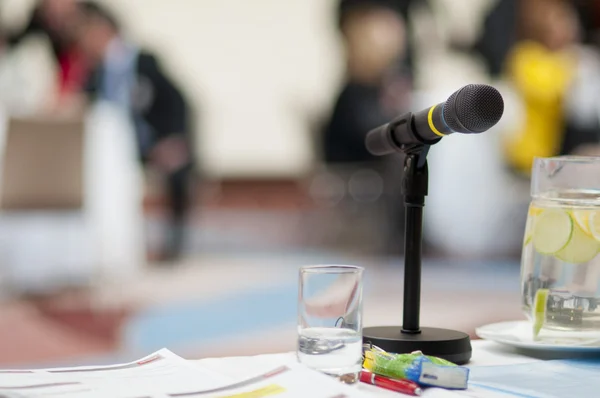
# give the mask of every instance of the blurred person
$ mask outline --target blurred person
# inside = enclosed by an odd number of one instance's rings
[[[39,0],[33,10],[31,16],[25,26],[17,32],[2,32],[4,44],[11,48],[18,45],[29,37],[36,35],[42,35],[48,38],[52,50],[52,54],[57,64],[58,72],[57,82],[59,103],[64,104],[64,100],[77,99],[88,77],[88,67],[85,58],[81,52],[77,42],[77,34],[75,22],[77,10],[77,0]]]
[[[579,23],[574,10],[568,2],[557,0],[526,0],[521,3],[521,39],[513,48],[507,62],[507,76],[517,93],[522,99],[524,107],[524,121],[519,130],[510,135],[505,145],[505,155],[510,166],[515,170],[525,175],[529,175],[534,157],[546,157],[558,155],[563,151],[562,147],[566,132],[566,123],[565,100],[576,73],[577,61],[576,47],[579,41]]]
[[[395,12],[400,15],[404,23],[401,34],[404,44],[403,54],[397,59],[398,65],[406,74],[412,78],[414,74],[415,61],[414,46],[414,33],[410,21],[413,14],[417,7],[422,7],[427,9],[430,7],[429,0],[341,0],[339,4],[338,22],[340,29],[345,22],[348,12],[352,12],[356,8],[370,5],[374,6],[383,7]]]
[[[484,19],[481,33],[474,47],[474,51],[482,57],[488,72],[493,78],[501,77],[504,71],[506,61],[510,54],[513,47],[519,40],[519,21],[523,3],[530,0],[496,0]],[[571,0],[571,5],[577,13],[580,24],[583,42],[593,41],[597,35],[597,28],[600,24],[600,0]]]
[[[582,43],[591,44],[596,46],[600,45],[600,0],[572,0],[571,3],[576,9],[581,23],[582,31]]]
[[[170,206],[170,228],[167,238],[166,248],[161,256],[161,260],[175,260],[180,256],[184,242],[185,223],[190,204],[190,185],[193,168],[193,156],[191,146],[191,127],[189,119],[189,106],[181,91],[164,71],[155,56],[149,52],[125,40],[121,34],[119,25],[115,17],[106,9],[95,2],[83,1],[78,4],[81,12],[80,41],[81,47],[95,69],[87,87],[93,98],[111,102],[126,110],[131,116],[135,129],[140,159],[144,166],[149,166],[157,170],[163,175]]]
[[[352,163],[371,162],[376,159],[366,151],[364,140],[368,131],[386,122],[408,107],[408,94],[410,90],[410,81],[406,72],[398,69],[398,60],[402,59],[406,47],[405,26],[402,16],[386,2],[370,1],[355,2],[351,7],[342,1],[340,21],[340,27],[346,50],[346,80],[336,102],[324,135],[324,154],[326,163]]]
[[[346,52],[346,77],[323,133],[323,159],[328,168],[342,180],[350,198],[344,220],[350,216],[363,221],[377,219],[377,226],[383,229],[381,239],[369,234],[387,254],[397,254],[402,251],[401,238],[403,231],[403,207],[399,190],[403,166],[400,155],[383,158],[373,156],[366,150],[365,137],[370,130],[388,122],[409,107],[411,88],[411,75],[404,62],[407,43],[405,20],[397,9],[398,3],[384,0],[345,0],[340,3],[339,28]],[[354,230],[370,230],[372,226],[364,224]],[[364,244],[363,237],[359,236],[357,240]],[[370,211],[365,215],[360,213]]]
[[[485,17],[482,29],[482,32],[475,45],[474,51],[482,57],[488,72],[493,78],[500,77],[504,70],[506,60],[510,53],[513,46],[517,40],[519,6],[520,0],[498,0]]]

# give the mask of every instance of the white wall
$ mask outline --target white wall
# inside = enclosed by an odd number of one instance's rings
[[[313,151],[308,121],[327,109],[338,85],[341,71],[340,50],[333,19],[336,4],[335,0],[102,0],[116,12],[132,37],[160,54],[165,65],[183,86],[188,94],[201,107],[198,123],[201,128],[198,150],[205,171],[216,176],[294,176],[304,173],[312,164]],[[4,3],[4,17],[12,22],[24,16],[32,0],[9,0]]]

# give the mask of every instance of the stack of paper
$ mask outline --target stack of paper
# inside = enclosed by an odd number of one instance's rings
[[[174,398],[183,397],[256,398],[275,396],[279,397],[344,398],[365,398],[363,393],[334,379],[294,363],[281,365],[269,372],[247,380],[234,380],[222,375],[194,365],[167,350],[163,349],[138,361],[114,366],[61,368],[34,370],[0,370],[0,398],[36,398],[41,397],[64,398]]]

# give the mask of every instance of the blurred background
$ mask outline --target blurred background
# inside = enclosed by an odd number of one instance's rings
[[[401,324],[404,210],[400,187],[403,165],[401,154],[375,159],[363,147],[365,133],[402,113],[439,103],[467,83],[492,84],[502,92],[506,107],[502,122],[480,136],[452,135],[430,150],[430,187],[425,212],[422,324],[460,329],[474,336],[474,329],[485,323],[523,318],[519,306],[519,261],[529,198],[529,172],[534,155],[600,154],[600,0],[171,0],[82,1],[74,0],[1,0],[0,7],[0,367],[13,367],[107,362],[134,358],[165,346],[189,358],[289,351],[294,350],[298,267],[307,264],[350,263],[366,267],[365,325]]]

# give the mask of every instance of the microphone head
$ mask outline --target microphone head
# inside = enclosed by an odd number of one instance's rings
[[[456,132],[469,134],[483,132],[494,126],[502,117],[504,109],[504,102],[500,93],[492,86],[481,84],[470,84],[453,93],[445,103],[443,113],[443,117],[449,128]]]

